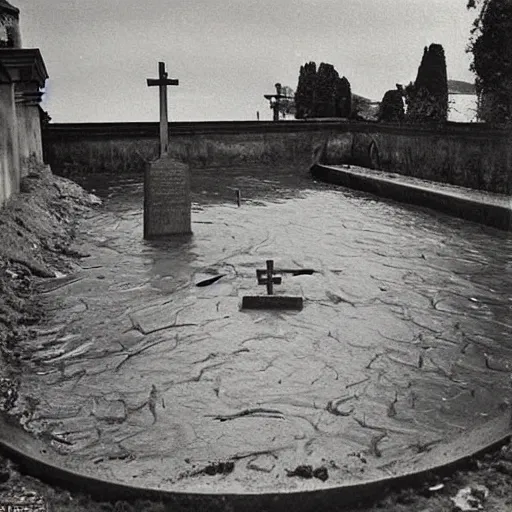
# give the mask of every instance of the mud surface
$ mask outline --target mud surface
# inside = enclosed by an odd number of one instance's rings
[[[192,491],[253,492],[315,488],[391,475],[396,464],[493,417],[506,407],[510,388],[512,279],[510,235],[424,210],[376,200],[370,196],[315,183],[291,169],[266,175],[260,168],[220,174],[213,170],[194,176],[193,238],[149,244],[142,241],[142,185],[138,182],[96,185],[106,204],[83,219],[75,251],[83,257],[78,272],[43,281],[38,288],[49,318],[34,329],[35,336],[20,343],[19,388],[9,413],[18,416],[25,429],[48,440],[75,467],[100,476],[138,485]],[[239,311],[242,295],[265,293],[256,280],[256,271],[271,257],[278,268],[315,269],[313,275],[284,275],[276,293],[304,296],[304,309],[300,313]],[[242,189],[242,208],[236,206],[234,189]],[[210,287],[195,285],[222,274]]]

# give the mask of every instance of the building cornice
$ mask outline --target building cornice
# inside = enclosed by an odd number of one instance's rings
[[[13,82],[37,83],[39,87],[43,88],[48,75],[42,56],[39,49],[5,48],[0,48],[0,62],[7,70]]]

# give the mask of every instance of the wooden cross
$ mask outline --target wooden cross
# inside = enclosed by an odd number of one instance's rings
[[[258,284],[267,286],[267,295],[273,295],[273,284],[281,284],[283,278],[274,275],[274,260],[266,260],[266,270],[257,270]],[[266,275],[265,279],[262,275]]]
[[[168,153],[169,138],[168,137],[168,114],[167,91],[168,86],[179,86],[179,80],[175,79],[169,79],[166,71],[164,62],[159,62],[159,79],[147,79],[147,84],[149,87],[158,86],[160,94],[160,157]]]

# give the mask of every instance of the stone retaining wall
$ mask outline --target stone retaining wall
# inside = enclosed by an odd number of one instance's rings
[[[512,131],[494,130],[483,125],[450,123],[442,127],[428,126],[423,127],[341,121],[316,121],[258,122],[243,122],[170,123],[170,152],[173,157],[189,161],[192,167],[220,167],[246,165],[294,165],[307,168],[321,157],[323,163],[332,164],[349,163],[462,186],[502,193],[512,193]],[[100,172],[143,172],[147,161],[155,159],[158,153],[158,125],[154,123],[105,123],[101,124],[50,124],[44,134],[45,158],[55,172],[62,174]]]

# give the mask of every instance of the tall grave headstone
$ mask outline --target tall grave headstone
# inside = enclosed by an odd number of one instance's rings
[[[150,87],[158,85],[160,93],[160,150],[158,159],[148,164],[146,168],[144,186],[144,239],[151,239],[175,235],[191,234],[191,213],[190,180],[189,165],[169,156],[169,133],[167,95],[167,87],[180,85],[177,79],[169,79],[165,67],[165,63],[159,62],[159,79],[148,79],[146,84]]]

